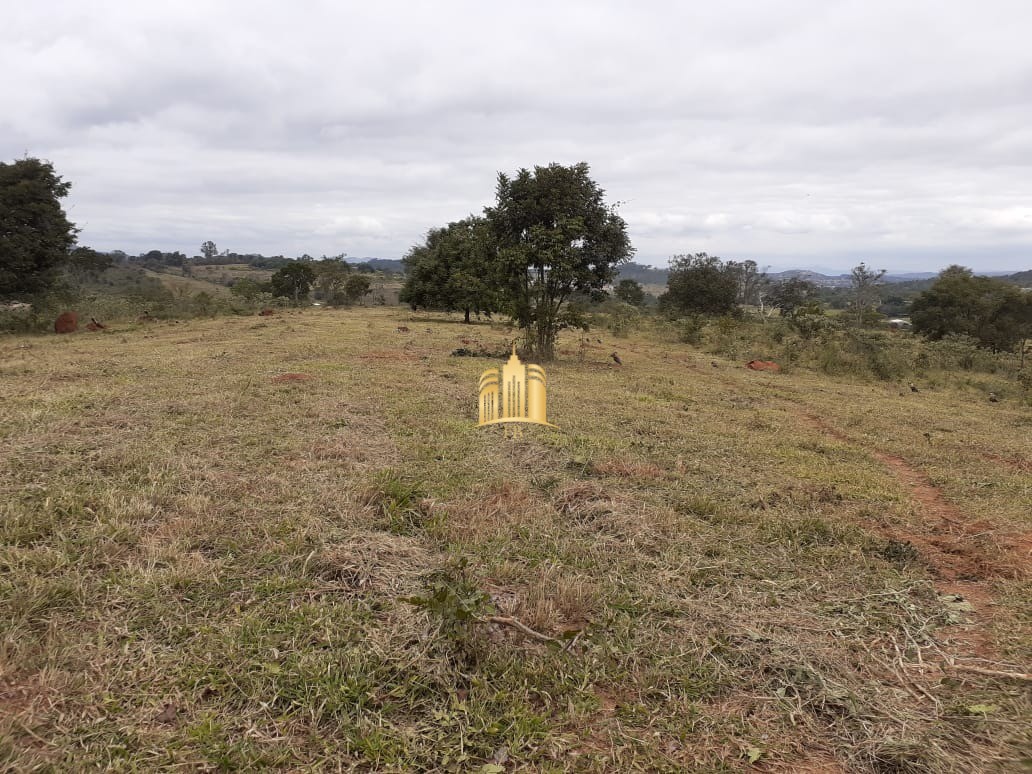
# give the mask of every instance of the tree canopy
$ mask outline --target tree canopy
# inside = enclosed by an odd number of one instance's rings
[[[618,299],[626,303],[636,307],[641,307],[645,305],[646,299],[646,294],[641,284],[632,279],[621,279],[614,290],[614,296]]]
[[[793,277],[785,281],[773,284],[770,289],[768,299],[771,305],[779,310],[783,317],[790,317],[797,309],[813,304],[817,294],[817,288],[813,283],[798,277]]]
[[[671,259],[667,290],[660,298],[661,309],[672,315],[695,314],[727,314],[737,310],[737,300],[741,291],[741,275],[738,266],[732,262],[726,263],[718,257],[702,253],[691,255],[677,255]]]
[[[398,300],[415,308],[463,311],[467,324],[471,313],[493,312],[499,309],[499,301],[495,276],[497,272],[496,251],[490,225],[484,217],[471,216],[444,227],[430,230],[423,244],[413,247],[403,259],[407,270],[405,283]]]
[[[334,258],[326,258],[313,264],[316,276],[315,283],[318,298],[333,306],[340,306],[348,303],[347,296],[345,292],[345,284],[351,273],[351,268],[342,255]]]
[[[605,193],[590,176],[588,164],[582,162],[571,166],[554,164],[519,170],[513,178],[501,172],[498,176],[495,206],[484,210],[497,244],[498,278],[505,309],[526,333],[527,344],[542,361],[553,359],[556,335],[562,328],[580,324],[577,312],[568,305],[574,293],[598,297],[616,276],[616,268],[634,255],[624,221],[605,200]]]
[[[0,162],[0,297],[37,293],[50,287],[57,275],[57,270],[67,260],[76,240],[77,229],[67,218],[59,201],[69,193],[71,185],[56,174],[51,163],[32,158],[25,158],[9,164]]]
[[[301,262],[297,261],[284,266],[275,272],[270,279],[273,296],[292,298],[295,305],[300,305],[301,299],[307,296],[316,277],[316,273],[310,262]]]
[[[915,331],[933,339],[940,339],[953,333],[975,337],[984,346],[999,350],[1011,350],[1017,343],[1032,337],[1032,293],[1024,292],[1015,286],[992,278],[974,275],[970,269],[955,265],[944,270],[933,285],[913,300],[911,307],[911,320]]]

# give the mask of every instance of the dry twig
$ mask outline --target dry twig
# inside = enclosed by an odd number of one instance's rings
[[[1032,673],[1015,672],[1009,671],[989,669],[985,668],[954,663],[950,663],[949,666],[956,670],[964,671],[987,676],[1028,681],[1032,681]]]
[[[560,640],[539,632],[527,626],[518,620],[512,617],[491,615],[493,616],[485,616],[479,619],[484,622],[508,626],[516,629],[528,636],[543,642],[549,642],[561,645],[564,643]]]

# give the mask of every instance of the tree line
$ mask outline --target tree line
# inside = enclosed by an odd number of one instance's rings
[[[648,298],[638,281],[617,276],[633,254],[625,222],[582,162],[569,166],[551,164],[497,175],[494,202],[481,212],[432,230],[403,257],[407,275],[399,299],[412,307],[462,312],[468,323],[473,315],[505,314],[523,330],[525,348],[543,361],[553,359],[557,334],[566,328],[587,326],[587,313],[609,297],[631,308],[645,308]],[[49,162],[27,158],[0,165],[0,300],[47,292],[63,272],[82,281],[99,275],[118,262],[177,268],[187,276],[196,265],[240,263],[275,270],[268,280],[243,278],[232,281],[231,292],[249,302],[279,297],[301,305],[312,293],[329,305],[350,305],[369,294],[371,283],[362,265],[351,266],[343,254],[318,260],[306,255],[293,259],[221,252],[212,240],[203,242],[197,257],[154,250],[133,258],[117,251],[108,255],[77,244],[78,229],[67,218],[60,204],[72,185],[59,177]],[[672,256],[665,292],[657,299],[657,312],[671,318],[735,316],[748,309],[764,318],[776,313],[805,337],[813,337],[833,323],[861,328],[879,324],[884,272],[861,263],[854,269],[842,312],[833,318],[820,288],[800,279],[772,283],[754,260],[729,261],[703,253]],[[979,276],[962,266],[950,266],[927,288],[910,301],[908,310],[914,331],[934,340],[953,335],[966,336],[995,351],[1024,351],[1025,342],[1032,338],[1032,293],[1002,280]]]
[[[350,265],[343,254],[317,261],[307,254],[295,259],[220,251],[211,239],[201,244],[199,255],[189,258],[181,252],[149,251],[134,257],[118,250],[105,253],[77,244],[78,228],[67,218],[60,201],[69,194],[72,185],[57,174],[51,163],[33,158],[24,158],[11,163],[0,162],[0,301],[20,301],[39,298],[52,291],[61,290],[68,296],[67,280],[78,286],[97,281],[101,274],[116,266],[137,266],[159,272],[175,269],[188,278],[199,265],[245,264],[253,268],[275,270],[266,282],[244,277],[227,283],[235,295],[250,302],[279,297],[299,303],[313,292],[328,305],[347,305],[355,303],[370,292],[372,267],[367,264]]]

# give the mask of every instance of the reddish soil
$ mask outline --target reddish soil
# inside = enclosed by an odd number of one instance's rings
[[[998,657],[987,625],[991,617],[990,612],[995,600],[985,581],[1000,577],[1025,577],[1032,567],[1032,534],[1021,534],[1007,538],[1000,535],[997,527],[985,521],[971,521],[943,496],[928,477],[901,458],[875,449],[867,449],[870,454],[885,465],[907,488],[922,522],[911,527],[870,524],[866,525],[881,535],[913,545],[937,579],[936,588],[946,601],[965,602],[971,607],[967,622],[943,627],[939,631],[949,659],[955,658],[991,660]],[[815,415],[800,411],[799,416],[812,427],[844,443],[859,445],[844,433]],[[980,537],[992,537],[996,547],[986,547]]]
[[[927,476],[912,466],[903,458],[874,449],[867,449],[868,453],[892,471],[898,480],[906,486],[921,518],[921,523],[912,528],[893,526],[871,525],[874,529],[887,537],[911,543],[921,554],[935,575],[943,581],[979,581],[994,577],[1023,577],[1029,569],[1028,548],[1022,549],[1027,537],[1008,538],[1000,534],[996,526],[985,521],[969,521],[953,504],[949,503]],[[813,414],[801,415],[809,425],[844,443],[858,445],[850,437]],[[974,539],[980,536],[991,536],[998,549],[990,553]]]
[[[59,315],[55,321],[54,328],[56,333],[61,334],[71,333],[78,330],[78,317],[76,313],[72,312],[66,312]]]
[[[654,479],[663,477],[664,473],[662,469],[653,464],[612,460],[614,461],[606,461],[592,465],[593,470],[596,474],[622,477],[632,477]]]
[[[1032,461],[1028,460],[1014,459],[1009,458],[993,453],[983,451],[982,456],[990,461],[998,462],[1023,472],[1032,472]]]
[[[314,378],[310,375],[302,373],[285,373],[277,376],[271,380],[275,383],[298,382],[308,381]]]

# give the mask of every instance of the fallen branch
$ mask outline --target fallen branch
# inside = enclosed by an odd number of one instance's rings
[[[956,670],[964,671],[987,676],[1028,681],[1032,681],[1032,673],[1013,672],[1000,670],[989,669],[980,667],[952,663],[948,666]]]
[[[550,642],[559,645],[565,644],[560,640],[537,631],[527,626],[518,620],[512,617],[491,615],[493,616],[484,616],[478,619],[483,622],[492,623],[511,627],[516,629],[528,636],[542,642]]]

